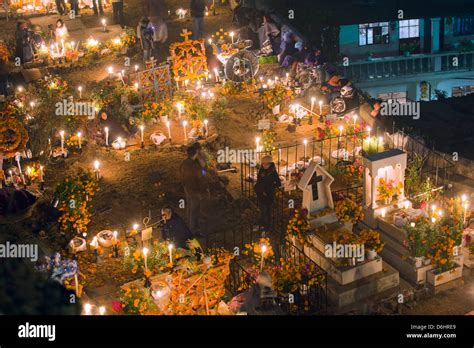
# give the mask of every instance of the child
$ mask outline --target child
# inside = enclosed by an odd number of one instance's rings
[[[153,48],[153,41],[154,31],[152,26],[148,17],[142,17],[139,23],[137,30],[137,35],[140,41],[141,47],[143,51],[143,58],[144,62],[148,61],[151,57],[151,53]]]

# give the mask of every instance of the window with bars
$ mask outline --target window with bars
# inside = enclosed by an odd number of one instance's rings
[[[400,39],[414,38],[418,38],[420,35],[420,30],[419,19],[412,19],[408,20],[400,20],[399,23],[399,35]]]
[[[473,35],[474,33],[474,16],[467,16],[465,17],[455,17],[453,21],[453,35],[455,36],[468,35]]]
[[[359,45],[361,46],[377,44],[384,44],[389,43],[389,22],[380,22],[378,23],[373,23],[359,24]]]

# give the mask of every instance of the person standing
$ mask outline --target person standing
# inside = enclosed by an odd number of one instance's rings
[[[198,159],[198,150],[194,145],[187,148],[187,158],[182,163],[180,169],[180,175],[185,194],[185,201],[187,213],[187,217],[190,229],[195,232],[199,230],[200,206],[202,179],[202,169]]]
[[[202,39],[204,34],[203,30],[205,9],[206,5],[204,0],[191,0],[190,5],[191,11],[192,23],[193,39],[198,40]]]
[[[281,182],[278,174],[276,170],[276,167],[271,156],[267,155],[262,158],[262,163],[257,175],[257,181],[254,189],[257,197],[257,201],[260,209],[260,217],[259,226],[266,231],[270,231],[272,220],[272,212],[275,196],[275,190],[281,186]]]
[[[143,61],[146,62],[151,58],[153,46],[153,28],[148,17],[142,17],[138,25],[137,30],[137,35],[140,41],[140,44],[143,51]]]
[[[153,42],[153,56],[158,60],[161,52],[166,48],[165,43],[168,38],[168,31],[166,22],[162,18],[158,16],[150,16],[150,20],[154,29]],[[164,52],[164,55],[162,55],[163,61],[167,56],[169,52]]]
[[[55,0],[57,11],[60,15],[64,15],[66,10],[66,5],[64,0]]]
[[[100,14],[102,17],[104,14],[104,12],[102,4],[102,0],[92,0],[93,6],[94,15],[97,16]]]
[[[113,16],[114,24],[118,24],[123,28],[124,23],[123,22],[123,16],[124,18],[123,10],[123,0],[112,0]]]
[[[27,23],[23,21],[18,21],[16,27],[15,39],[16,43],[16,50],[15,54],[17,58],[20,58],[20,62],[23,66],[23,64],[31,62],[33,59],[33,54],[34,52],[32,36],[27,26]]]
[[[72,18],[77,17],[81,17],[80,15],[79,0],[69,0],[69,2],[73,16],[71,16]]]

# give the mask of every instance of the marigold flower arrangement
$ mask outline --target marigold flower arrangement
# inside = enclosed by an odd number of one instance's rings
[[[408,250],[410,257],[423,257],[427,256],[427,252],[433,241],[435,233],[432,229],[429,222],[427,218],[420,218],[416,220],[411,222],[407,222],[403,227],[403,231],[406,233],[407,239],[404,243]]]
[[[444,272],[449,270],[453,268],[455,264],[454,261],[454,253],[455,241],[447,235],[442,235],[432,244],[428,251],[427,256],[432,262],[438,268],[439,272]]]
[[[363,215],[362,206],[355,201],[354,195],[349,195],[342,200],[336,202],[335,209],[336,215],[339,221],[344,222],[350,222],[354,224],[363,219]]]
[[[309,223],[307,219],[307,209],[302,209],[304,210],[294,209],[293,215],[288,224],[286,233],[288,237],[294,237],[298,241],[303,244],[306,242],[307,237],[310,227]]]
[[[120,37],[122,43],[123,41],[123,45],[129,47],[134,45],[137,41],[137,36],[135,31],[136,30],[130,27],[125,27],[122,32],[121,36]]]
[[[262,142],[263,150],[266,152],[270,152],[275,150],[275,143],[276,133],[275,131],[267,129],[262,132]]]
[[[252,258],[255,267],[260,267],[262,255],[262,247],[265,246],[266,248],[264,253],[265,264],[270,265],[274,257],[274,252],[270,242],[269,238],[262,237],[257,241],[250,244],[245,244],[245,248],[242,252],[243,255],[249,256]]]
[[[314,263],[305,263],[295,262],[295,258],[280,258],[278,265],[273,265],[269,268],[269,272],[272,277],[273,284],[276,291],[280,294],[294,293],[298,291],[302,284],[313,286],[324,284],[325,276],[323,272],[319,269],[318,269]]]
[[[340,131],[337,125],[329,120],[326,120],[322,128],[321,127],[317,127],[316,132],[316,136],[318,140],[330,138],[338,136],[340,133]]]
[[[385,243],[381,241],[380,234],[380,233],[372,229],[364,229],[360,234],[360,239],[362,243],[364,243],[366,249],[369,249],[375,251],[376,253],[380,253],[383,250]]]
[[[276,106],[281,104],[285,101],[287,102],[292,99],[293,93],[291,90],[287,89],[281,84],[275,84],[275,87],[268,90],[264,92],[262,96],[264,104],[270,109],[272,109]]]
[[[125,314],[143,315],[146,311],[155,308],[155,305],[151,296],[148,289],[141,289],[133,285],[131,286],[127,286],[122,288],[120,295],[121,308]]]
[[[48,92],[49,95],[54,95],[55,97],[64,95],[68,90],[68,85],[67,81],[57,76],[48,76],[50,77],[45,77],[45,79],[40,81],[43,87]]]
[[[87,226],[91,220],[91,208],[92,198],[98,190],[97,182],[90,172],[81,171],[74,176],[66,178],[57,185],[55,192],[55,196],[58,200],[58,210],[62,213],[58,220],[62,232],[71,232],[76,231],[79,233],[87,232]]]
[[[385,201],[391,201],[392,197],[397,194],[401,194],[400,193],[403,188],[403,184],[400,180],[396,185],[393,180],[388,181],[388,182],[384,180],[386,179],[381,178],[380,177],[378,188],[377,186],[377,191],[380,198]]]
[[[162,242],[154,241],[149,248],[149,252],[147,256],[147,266],[151,273],[152,272],[161,273],[172,268],[172,265],[169,260],[169,255],[168,242]],[[138,272],[145,272],[144,256],[141,248],[135,247],[127,247],[124,252],[123,263],[122,262],[124,268],[131,271],[134,274]],[[178,263],[180,258],[186,255],[190,257],[190,252],[184,249],[178,248],[172,248],[174,263]]]
[[[363,176],[363,174],[364,168],[360,162],[356,160],[355,162],[343,168],[344,175],[350,180],[361,180]]]

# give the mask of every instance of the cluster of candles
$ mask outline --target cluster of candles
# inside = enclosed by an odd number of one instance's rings
[[[95,306],[98,310],[98,314],[101,315],[105,315],[106,311],[105,307],[103,306],[98,307],[89,303],[86,303],[83,308],[84,310],[84,315],[93,315],[92,310]]]

